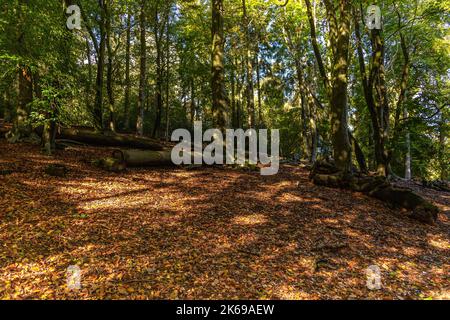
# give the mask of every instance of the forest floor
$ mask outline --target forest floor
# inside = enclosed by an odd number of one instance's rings
[[[308,171],[295,166],[283,166],[277,176],[263,177],[258,173],[211,167],[198,169],[168,168],[132,169],[120,174],[105,172],[91,165],[89,161],[110,154],[111,149],[82,147],[68,149],[52,158],[41,154],[39,147],[24,144],[10,145],[0,140],[0,298],[7,299],[437,299],[450,298],[450,194],[417,188],[418,192],[434,201],[442,210],[437,226],[428,226],[406,218],[404,213],[388,208],[380,202],[357,193],[314,186],[308,179]],[[78,265],[82,270],[81,290],[69,291],[66,284],[66,270],[71,265]],[[373,265],[381,268],[381,290],[368,290],[366,269]],[[54,178],[44,174],[44,167],[51,163],[65,164],[70,170],[65,178]]]

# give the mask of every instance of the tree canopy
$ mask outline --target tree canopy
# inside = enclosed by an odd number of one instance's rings
[[[450,2],[437,0],[396,1],[294,0],[169,0],[110,0],[88,1],[1,0],[0,39],[0,115],[15,122],[15,131],[26,135],[32,128],[46,123],[94,127],[100,131],[134,132],[168,140],[175,128],[192,128],[194,120],[201,120],[206,128],[276,128],[281,130],[281,152],[284,157],[299,157],[311,161],[334,156],[343,168],[357,163],[381,174],[432,179],[448,179],[449,83],[450,58],[449,39]],[[379,5],[382,15],[382,30],[371,30],[366,22],[367,9],[372,4]],[[81,30],[68,30],[66,8],[76,4],[81,10]]]

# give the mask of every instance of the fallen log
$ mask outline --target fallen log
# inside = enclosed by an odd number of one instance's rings
[[[67,128],[61,128],[57,135],[57,139],[62,139],[75,141],[92,145],[97,145],[115,147],[125,147],[157,151],[161,151],[164,149],[162,145],[156,141],[148,138],[117,134],[102,134],[89,129]]]
[[[162,151],[140,150],[113,150],[113,158],[119,161],[125,163],[129,167],[138,167],[155,166],[172,165],[171,155],[171,151]]]
[[[396,208],[407,209],[409,217],[428,224],[433,224],[437,221],[439,210],[437,207],[409,189],[395,187],[390,184],[386,178],[377,176],[376,177],[368,176],[355,176],[343,175],[333,168],[333,164],[327,163],[316,163],[311,173],[310,177],[316,185],[350,190],[363,193],[369,196],[380,200],[386,203],[391,207]]]

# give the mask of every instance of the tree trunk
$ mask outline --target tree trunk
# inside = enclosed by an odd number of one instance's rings
[[[411,139],[409,130],[407,127],[407,131],[405,135],[406,152],[405,159],[405,178],[406,180],[410,180],[412,179],[412,175],[411,160],[412,162],[411,155]],[[408,112],[406,106],[404,109],[404,119],[408,118]]]
[[[351,146],[348,134],[348,91],[348,79],[350,32],[350,24],[351,4],[349,0],[339,0],[338,5],[339,19],[337,13],[332,9],[332,5],[329,1],[325,1],[325,6],[327,10],[327,16],[329,27],[329,34],[333,59],[332,68],[332,81],[328,78],[324,63],[321,55],[318,41],[316,31],[315,21],[310,0],[305,0],[308,18],[310,25],[310,30],[313,49],[318,67],[330,105],[332,142],[336,166],[345,174],[349,173],[351,168]]]
[[[145,135],[144,134],[144,109],[146,98],[145,87],[146,89],[146,68],[147,70],[146,61],[146,21],[145,6],[146,0],[141,0],[140,17],[140,80],[139,85],[138,110],[136,129],[137,133],[141,136]]]
[[[156,49],[156,82],[155,105],[156,115],[153,130],[152,137],[159,137],[161,126],[162,113],[163,105],[163,74],[164,70],[162,64],[163,53],[162,50],[162,42],[163,38],[160,31],[162,23],[159,18],[159,9],[157,6],[154,13],[155,14],[153,24],[154,22],[154,34]]]
[[[12,118],[12,108],[11,95],[9,90],[5,90],[4,95],[4,101],[5,103],[3,113],[3,118],[5,123],[7,123],[11,122]]]
[[[155,140],[141,137],[137,137],[126,135],[112,134],[106,135],[87,129],[67,128],[63,128],[58,131],[57,138],[60,139],[70,140],[88,144],[105,146],[120,147],[139,148],[158,151],[163,150],[163,146]]]
[[[112,21],[112,1],[108,0],[106,7],[105,5],[106,25],[107,49],[108,62],[107,67],[107,86],[106,84],[108,98],[109,120],[109,128],[112,132],[116,132],[115,117],[115,106],[113,86],[113,62],[114,56],[113,58],[112,41],[112,32],[111,27]]]
[[[196,109],[196,103],[195,98],[196,100],[195,93],[195,83],[193,78],[192,77],[191,84],[191,88],[190,86],[191,91],[190,96],[190,122],[192,129],[194,126],[195,117]]]
[[[15,119],[14,117],[12,130],[8,135],[8,140],[11,142],[17,142],[23,137],[27,137],[31,132],[31,127],[28,122],[29,110],[29,105],[33,100],[32,72],[30,67],[22,64],[19,68],[18,75],[18,84],[19,88],[17,105]],[[24,17],[26,13],[23,13],[22,6],[28,6],[28,1],[20,0],[17,15],[18,19],[17,32],[17,46],[16,51],[21,56],[25,56],[28,52],[25,52],[27,46],[25,42],[25,34]]]
[[[447,141],[448,137],[448,125],[445,120],[443,112],[441,112],[439,124],[439,153],[440,173],[440,177],[442,181],[447,181],[449,178],[449,167],[450,165],[448,161],[449,157],[448,145]]]
[[[227,124],[227,116],[228,104],[225,92],[224,75],[224,66],[223,62],[224,58],[224,47],[225,41],[224,37],[223,6],[223,0],[212,0],[212,25],[211,29],[212,33],[212,74],[211,78],[212,98],[212,108],[214,124],[220,130],[225,131]]]
[[[257,89],[258,109],[258,125],[259,129],[264,127],[264,122],[262,108],[262,102],[261,81],[260,67],[259,48],[259,43],[258,46],[256,54],[256,65],[257,85]]]
[[[332,34],[337,34],[335,53],[334,59],[332,87],[331,92],[331,120],[332,140],[334,152],[334,157],[337,167],[345,173],[350,172],[351,166],[351,147],[348,132],[348,91],[348,77],[350,33],[350,21],[349,23],[351,5],[349,0],[340,0],[339,3],[340,18],[338,30],[331,31]]]
[[[42,142],[44,150],[47,155],[52,155],[53,153],[56,149],[56,133],[57,133],[55,121],[47,121],[44,125],[44,127],[42,137]]]
[[[295,56],[295,62],[296,68],[297,78],[299,89],[300,100],[301,122],[301,146],[302,156],[304,160],[310,160],[312,155],[311,153],[312,149],[312,144],[309,143],[313,141],[311,140],[308,133],[309,122],[310,124],[308,110],[310,106],[311,100],[308,94],[308,90],[306,88],[305,82],[302,65],[300,60]],[[295,55],[295,53],[292,54]]]
[[[87,110],[91,111],[92,109],[91,103],[92,85],[92,65],[91,50],[88,38],[86,36],[86,49],[88,65],[88,78],[86,82],[86,88],[85,86],[86,95],[85,100]]]
[[[357,52],[363,90],[365,99],[370,115],[372,125],[371,128],[373,136],[374,155],[378,174],[385,176],[389,175],[389,157],[386,148],[386,133],[388,129],[386,126],[389,121],[389,114],[385,114],[389,112],[389,109],[382,105],[385,98],[380,99],[376,99],[374,86],[377,81],[379,83],[378,87],[382,90],[382,80],[375,80],[380,78],[381,70],[384,70],[383,47],[382,39],[379,30],[372,30],[372,40],[373,48],[371,68],[369,72],[369,76],[367,75],[362,46],[362,40],[359,22],[359,18],[355,9],[354,14],[355,33],[357,40]]]
[[[131,10],[132,9],[128,8],[127,17],[127,22],[126,45],[126,58],[125,65],[126,63],[125,80],[125,88],[124,109],[124,129],[129,131],[130,125],[130,97],[131,87],[130,74],[131,52]]]
[[[236,105],[236,71],[235,73],[236,64],[232,66],[230,78],[231,78],[231,123],[231,127],[235,129],[237,128]],[[233,60],[236,62],[237,58]]]
[[[353,136],[349,131],[349,136],[353,144],[354,149],[356,158],[359,166],[360,171],[367,174],[368,173],[368,169],[365,157],[363,152],[357,140]]]
[[[389,114],[390,116],[389,103],[387,97],[387,90],[385,76],[385,48],[383,39],[380,30],[372,30],[371,34],[372,36],[372,45],[373,49],[372,62],[373,66],[369,82],[374,84],[374,88],[373,93],[375,97],[375,102],[377,113],[380,132],[379,141],[377,144],[379,149],[377,153],[379,158],[378,163],[378,172],[386,176],[390,176],[390,163],[389,154],[387,150],[387,146],[389,137]]]
[[[169,132],[170,126],[170,79],[170,65],[171,61],[170,50],[170,6],[167,11],[166,34],[166,55],[165,59],[166,67],[165,73],[166,87],[165,86],[166,92],[165,97],[166,103],[165,118],[165,135],[166,141],[170,140]]]
[[[27,66],[22,66],[19,70],[19,93],[15,119],[14,119],[13,123],[12,136],[9,140],[14,143],[22,138],[29,136],[31,132],[31,127],[28,122],[29,112],[29,105],[33,100],[33,90],[31,69]]]
[[[254,94],[253,71],[253,57],[251,48],[250,29],[251,28],[248,16],[247,14],[246,1],[242,0],[243,12],[243,27],[245,31],[245,38],[246,54],[245,58],[246,64],[246,73],[247,87],[246,91],[247,97],[248,124],[249,128],[255,128],[255,109]]]
[[[94,109],[93,113],[94,119],[94,125],[97,131],[103,131],[103,95],[104,73],[105,54],[106,48],[106,39],[105,24],[106,8],[105,0],[98,0],[101,14],[100,23],[99,21],[100,29],[100,41],[97,60],[97,66],[96,89],[96,95]]]
[[[164,151],[130,150],[115,150],[112,157],[124,163],[129,167],[140,167],[151,166],[168,165],[172,165],[171,155],[171,151]]]
[[[313,48],[314,56],[315,56],[320,75],[322,79],[327,96],[330,97],[331,93],[330,91],[331,87],[322,57],[317,37],[316,27],[316,23],[314,15],[312,10],[311,1],[309,0],[305,0],[306,7],[307,11],[308,20],[310,25],[310,33],[311,41]]]

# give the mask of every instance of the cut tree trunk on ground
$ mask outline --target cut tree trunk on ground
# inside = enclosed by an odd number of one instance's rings
[[[363,193],[369,196],[380,200],[386,203],[391,207],[404,209],[408,211],[409,217],[428,224],[433,224],[437,221],[439,210],[437,207],[409,189],[400,188],[392,186],[384,177],[377,176],[375,177],[362,175],[358,176],[344,176],[335,170],[330,163],[317,162],[314,166],[312,171],[310,177],[316,185],[350,190]]]
[[[161,151],[164,149],[162,145],[156,141],[151,139],[140,137],[131,136],[116,134],[103,134],[87,129],[65,128],[61,128],[57,136],[58,139],[62,139],[71,140],[88,144],[115,147],[125,147],[150,150],[155,151]]]
[[[156,166],[173,165],[171,158],[171,151],[164,151],[130,150],[115,150],[113,153],[113,158],[124,163],[129,167],[137,167]]]

